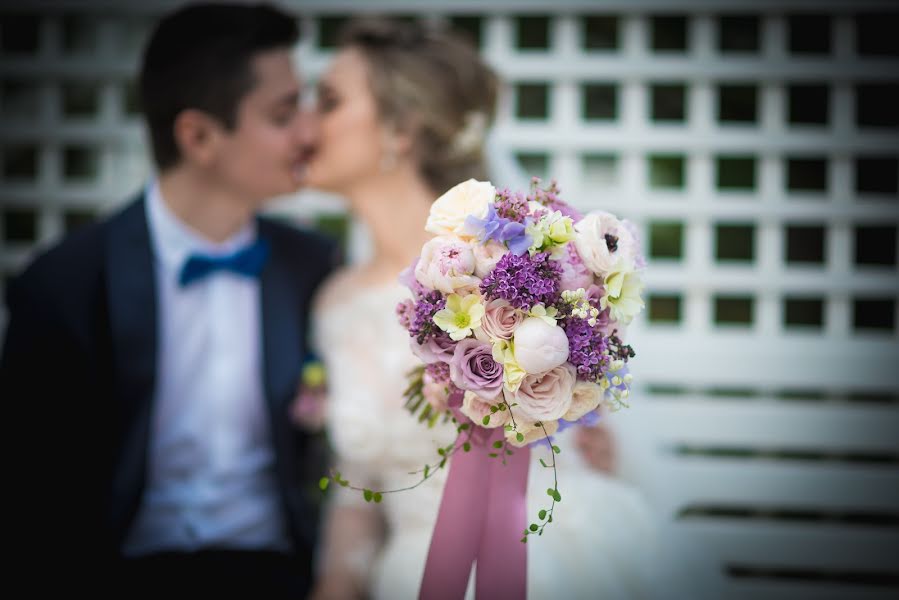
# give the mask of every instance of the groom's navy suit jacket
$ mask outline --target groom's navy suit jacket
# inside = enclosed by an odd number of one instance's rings
[[[0,368],[0,395],[4,412],[4,497],[4,545],[26,563],[36,559],[47,577],[56,577],[48,566],[76,567],[83,576],[114,561],[138,510],[147,477],[150,428],[157,364],[157,290],[144,201],[141,197],[110,218],[77,232],[38,258],[8,286],[9,320]],[[306,348],[307,319],[313,292],[336,263],[336,245],[325,237],[259,218],[257,235],[270,241],[271,254],[260,276],[263,381],[269,414],[281,501],[295,548],[301,557],[310,557],[317,527],[316,510],[303,489],[320,474],[319,465],[310,463],[312,439],[290,425],[287,408],[295,396]]]

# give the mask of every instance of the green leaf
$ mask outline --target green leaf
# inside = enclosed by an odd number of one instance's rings
[[[424,477],[427,478],[429,474],[430,470],[430,466],[429,465],[425,465],[424,470]]]
[[[508,455],[512,455],[515,453],[510,449],[506,449],[506,454]]]
[[[552,496],[556,502],[561,502],[561,497],[560,493],[556,490],[553,490],[553,492]]]
[[[378,492],[374,492],[376,493],[373,493],[373,499],[375,503],[380,503],[382,500],[382,494]]]
[[[530,528],[530,531],[535,532],[539,529],[539,526],[537,524],[533,523],[532,523],[529,528]]]
[[[438,448],[438,450],[437,451],[440,456],[445,456],[446,454],[446,450],[443,448]]]
[[[543,521],[546,517],[547,512],[545,509],[541,509],[538,514],[538,518]]]
[[[445,466],[447,458],[443,458],[439,464],[439,468],[443,468]]]
[[[497,448],[501,448],[503,446],[503,442],[500,440],[498,440],[493,443],[493,447],[499,449]]]
[[[524,440],[524,435],[520,432],[519,431],[516,435],[516,440],[519,442],[523,442]]]
[[[319,482],[319,487],[321,491],[326,491],[329,485],[330,481],[331,480],[327,477],[322,477]]]
[[[522,537],[524,538],[521,538],[520,542],[523,543],[527,543],[527,537]]]
[[[549,515],[548,519],[548,523],[552,523],[553,521],[553,519],[552,515]]]
[[[553,451],[557,454],[561,453],[561,451],[560,447],[553,445],[552,447]]]
[[[490,408],[490,412],[491,414],[495,414],[499,409],[497,406],[493,405],[491,405]]]
[[[482,424],[484,425],[488,425],[490,421],[490,415],[485,415],[482,420]]]
[[[547,494],[551,497],[555,498],[555,490],[552,488],[548,488],[547,490]]]
[[[503,411],[507,410],[507,407],[505,403],[501,403],[499,406],[499,410]]]
[[[465,452],[469,452],[471,448],[471,444],[470,443],[466,441],[463,445],[463,449]]]
[[[470,428],[470,424],[468,423],[464,423],[459,426],[459,431],[465,431],[469,429]]]
[[[537,422],[533,424],[535,425],[533,426],[538,427],[542,427],[542,423],[541,422]]]
[[[499,455],[496,453],[489,453],[488,456],[492,458],[495,458]]]
[[[546,468],[551,468],[551,465],[547,464],[542,458],[539,460],[542,466]]]
[[[366,502],[371,502],[373,497],[373,493],[372,490],[368,489],[364,489],[363,491],[363,495]]]
[[[504,424],[504,429],[506,432],[510,432],[514,430],[514,427],[510,424],[506,424],[505,426]]]

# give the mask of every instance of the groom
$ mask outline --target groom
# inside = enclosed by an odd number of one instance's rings
[[[301,182],[309,131],[299,110],[300,85],[289,55],[298,35],[296,20],[267,5],[201,5],[185,7],[161,20],[148,43],[140,72],[141,96],[158,175],[124,210],[52,247],[8,286],[9,321],[0,369],[0,393],[6,413],[5,542],[16,561],[5,570],[31,590],[98,591],[108,587],[119,593],[189,593],[301,597],[308,588],[318,517],[303,492],[314,472],[308,438],[290,426],[288,413],[306,351],[304,343],[311,295],[335,263],[336,247],[324,238],[255,216],[266,199],[295,191]]]

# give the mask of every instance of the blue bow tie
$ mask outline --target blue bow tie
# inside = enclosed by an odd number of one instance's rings
[[[232,254],[223,256],[211,256],[199,254],[193,254],[188,257],[180,272],[179,281],[181,287],[185,287],[204,278],[215,271],[224,270],[229,271],[252,278],[258,277],[269,256],[270,250],[268,242],[263,239],[257,239],[254,243]]]

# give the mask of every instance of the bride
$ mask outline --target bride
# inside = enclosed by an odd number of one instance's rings
[[[307,174],[309,187],[345,196],[353,216],[365,224],[374,249],[369,263],[343,270],[326,283],[318,299],[313,318],[320,342],[318,350],[329,374],[328,431],[342,475],[356,485],[383,490],[407,487],[418,480],[408,472],[419,469],[456,436],[450,424],[425,428],[402,407],[406,372],[419,361],[410,350],[408,334],[396,322],[394,307],[409,292],[396,279],[430,237],[423,231],[431,202],[451,186],[468,178],[487,179],[483,150],[483,134],[492,119],[498,86],[495,76],[470,47],[448,35],[405,23],[369,20],[355,23],[346,33],[342,47],[318,85],[318,143]],[[648,508],[639,492],[601,470],[609,462],[608,433],[598,428],[560,434],[559,485],[566,499],[545,535],[528,543],[528,598],[633,598],[647,595],[654,528]],[[416,599],[446,476],[442,470],[416,489],[386,496],[382,504],[366,503],[360,493],[334,486],[331,490],[319,568],[319,583],[312,596],[318,600],[355,598]],[[528,515],[535,515],[553,475],[539,465],[540,450],[535,450],[531,468]],[[516,183],[493,181],[499,187]]]

